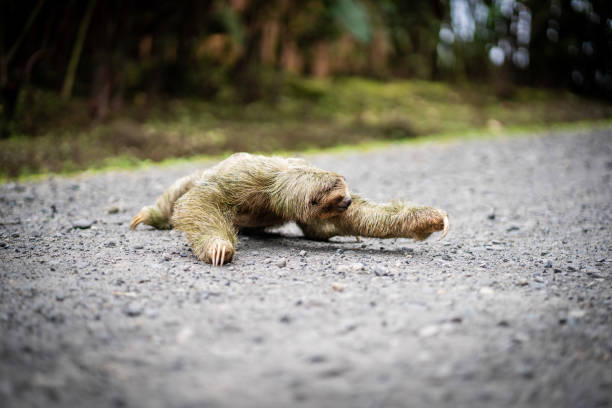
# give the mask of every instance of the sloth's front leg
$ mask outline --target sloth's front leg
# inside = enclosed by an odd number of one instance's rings
[[[194,253],[199,259],[217,266],[231,261],[235,252],[236,238],[236,232],[233,221],[233,211],[224,201],[214,183],[205,183],[194,187],[176,202],[172,218],[172,225],[183,232],[189,242]]]
[[[359,236],[381,238],[395,238],[402,237],[423,240],[436,231],[442,231],[441,239],[445,237],[449,228],[448,216],[445,211],[430,207],[413,205],[401,202],[393,202],[389,204],[383,204],[373,203],[354,194],[352,204],[344,213],[337,216],[300,225],[307,237],[317,239],[326,239],[336,235]]]

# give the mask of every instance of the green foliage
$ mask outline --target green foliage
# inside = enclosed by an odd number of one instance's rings
[[[330,13],[336,19],[351,33],[359,40],[366,43],[370,42],[371,36],[371,26],[369,16],[367,11],[360,2],[353,0],[337,0],[330,6]]]
[[[28,87],[23,87],[19,93],[13,120],[9,123],[10,131],[13,136],[22,135],[29,135],[36,134],[45,130],[45,126],[54,122],[56,118],[62,116],[70,106],[69,104],[58,97],[57,93],[50,91]]]
[[[543,125],[556,122],[612,118],[612,106],[563,92],[517,88],[511,98],[501,100],[487,86],[457,85],[427,81],[397,81],[385,82],[356,78],[317,80],[294,77],[287,80],[276,102],[263,100],[244,105],[217,100],[209,101],[182,98],[159,102],[146,119],[139,122],[137,107],[128,107],[125,111],[134,113],[91,127],[79,125],[81,113],[71,108],[55,112],[55,122],[48,123],[45,131],[35,138],[22,135],[0,141],[0,172],[7,177],[93,168],[132,167],[149,160],[157,162],[171,158],[205,155],[221,155],[235,151],[270,152],[316,149],[370,142],[398,141],[434,134],[494,134],[507,127]]]
[[[238,44],[243,45],[245,41],[245,28],[243,24],[240,19],[240,16],[231,8],[227,5],[223,5],[219,11],[216,16],[221,24],[224,28],[226,32],[230,34],[231,38]]]

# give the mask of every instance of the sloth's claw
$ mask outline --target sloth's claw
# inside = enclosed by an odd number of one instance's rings
[[[449,230],[449,219],[447,214],[445,213],[444,212],[443,227],[442,233],[439,239],[440,240],[444,239],[447,234]]]
[[[222,266],[227,263],[231,261],[233,253],[233,248],[229,243],[223,242],[214,242],[209,248],[204,259],[208,262],[213,266]]]
[[[223,266],[225,263],[225,255],[231,252],[230,250],[225,244],[217,242],[218,243],[214,244],[210,253],[210,262],[212,266]]]
[[[130,224],[130,229],[134,230],[137,226],[138,225],[142,223],[147,219],[147,215],[144,209],[143,209],[133,218]]]
[[[218,266],[220,262],[220,245],[218,242],[215,246],[213,253],[213,266]]]

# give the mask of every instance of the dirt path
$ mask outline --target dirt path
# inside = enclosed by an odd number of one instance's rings
[[[595,407],[612,405],[612,276],[610,272],[612,209],[612,129],[589,131],[491,140],[405,146],[367,152],[311,157],[314,164],[345,174],[351,188],[375,200],[402,198],[446,209],[451,217],[451,231],[446,240],[415,243],[408,240],[344,239],[323,243],[303,240],[294,228],[285,229],[282,236],[241,238],[235,263],[219,270],[194,259],[182,236],[173,231],[128,230],[129,219],[174,180],[195,167],[186,166],[0,186],[0,400],[5,407],[53,406],[202,407],[402,407],[517,407]]]

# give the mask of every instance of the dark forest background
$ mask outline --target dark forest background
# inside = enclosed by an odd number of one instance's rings
[[[289,91],[298,89],[300,98],[312,98],[312,88],[295,86],[295,78],[330,78],[365,77],[376,81],[421,80],[486,89],[500,99],[511,99],[522,86],[566,91],[602,101],[612,100],[612,1],[606,0],[266,0],[136,1],[108,0],[1,0],[0,5],[0,129],[2,137],[34,137],[61,126],[89,126],[123,114],[141,123],[168,100],[175,98],[210,101],[231,106],[244,106],[262,101],[277,107]]]

